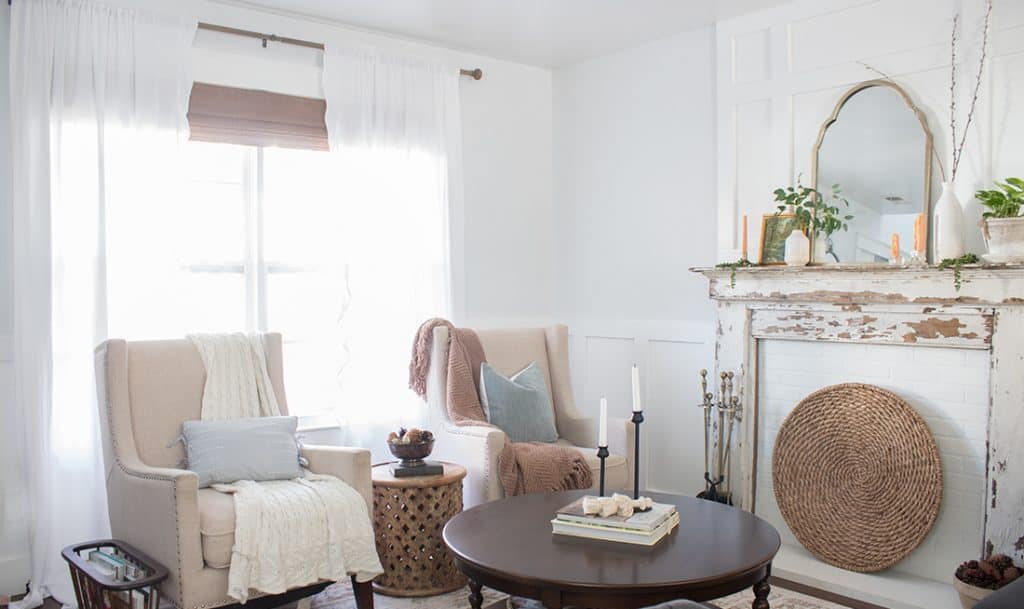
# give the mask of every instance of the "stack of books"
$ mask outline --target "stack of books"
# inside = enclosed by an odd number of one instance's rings
[[[654,503],[650,510],[643,512],[635,512],[632,516],[626,517],[617,514],[605,517],[584,514],[582,498],[556,511],[556,516],[551,522],[555,534],[639,545],[653,546],[672,531],[679,523],[679,515],[674,505]]]

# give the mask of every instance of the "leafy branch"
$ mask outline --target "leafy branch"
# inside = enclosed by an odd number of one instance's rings
[[[827,199],[819,190],[802,185],[799,177],[797,185],[784,188],[779,188],[774,191],[774,201],[779,202],[777,216],[791,209],[796,218],[797,229],[804,231],[813,230],[815,235],[822,234],[830,235],[839,230],[848,231],[848,221],[853,219],[853,215],[843,214],[840,206],[849,207],[849,202],[842,194],[840,184],[834,184]]]

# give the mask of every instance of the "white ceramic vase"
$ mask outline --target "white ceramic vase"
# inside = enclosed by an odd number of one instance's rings
[[[815,236],[814,240],[812,260],[813,264],[828,264],[833,259],[827,254],[829,236],[823,233]]]
[[[790,266],[804,266],[808,264],[810,260],[810,241],[803,231],[795,228],[790,234],[785,241],[785,254],[784,259],[786,264]]]
[[[963,216],[963,209],[955,193],[955,185],[951,182],[944,182],[941,196],[935,204],[933,212],[933,234],[934,254],[933,258],[936,262],[950,258],[958,258],[964,255]]]

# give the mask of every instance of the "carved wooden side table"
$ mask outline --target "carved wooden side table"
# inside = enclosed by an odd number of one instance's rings
[[[466,475],[466,469],[460,465],[444,462],[444,474],[430,476],[397,478],[392,475],[388,464],[376,465],[372,471],[374,508],[373,520],[377,550],[385,572],[374,581],[374,591],[385,595],[407,597],[437,595],[458,589],[466,585],[466,579],[456,567],[442,534],[447,521],[461,511],[463,506],[463,479]]]

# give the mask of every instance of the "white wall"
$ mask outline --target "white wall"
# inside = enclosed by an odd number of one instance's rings
[[[973,86],[985,3],[981,0],[876,0],[796,1],[781,7],[721,22],[717,26],[718,182],[719,219],[718,260],[736,260],[739,249],[739,217],[749,214],[751,230],[749,244],[752,260],[757,254],[761,214],[773,212],[772,189],[792,183],[801,172],[809,182],[813,145],[819,129],[841,94],[855,83],[877,77],[858,63],[867,63],[893,76],[925,113],[944,163],[949,169],[949,39],[953,14],[959,10],[963,16],[960,83],[965,95],[957,101],[964,116]],[[1024,3],[995,0],[988,73],[957,181],[957,193],[965,208],[965,235],[968,251],[985,253],[977,223],[981,210],[971,195],[979,188],[987,188],[993,178],[1024,174],[1019,137],[1024,121],[1013,106],[1024,83]],[[932,202],[941,192],[933,187]]]
[[[609,398],[610,416],[626,418],[630,407],[629,368],[635,361],[641,368],[646,417],[643,445],[651,466],[645,469],[646,485],[653,489],[691,493],[702,487],[702,446],[697,371],[712,364],[712,311],[705,282],[686,269],[714,262],[715,237],[714,29],[706,27],[554,71],[554,146],[558,313],[571,327],[574,382],[579,408],[593,417],[602,394]]]

